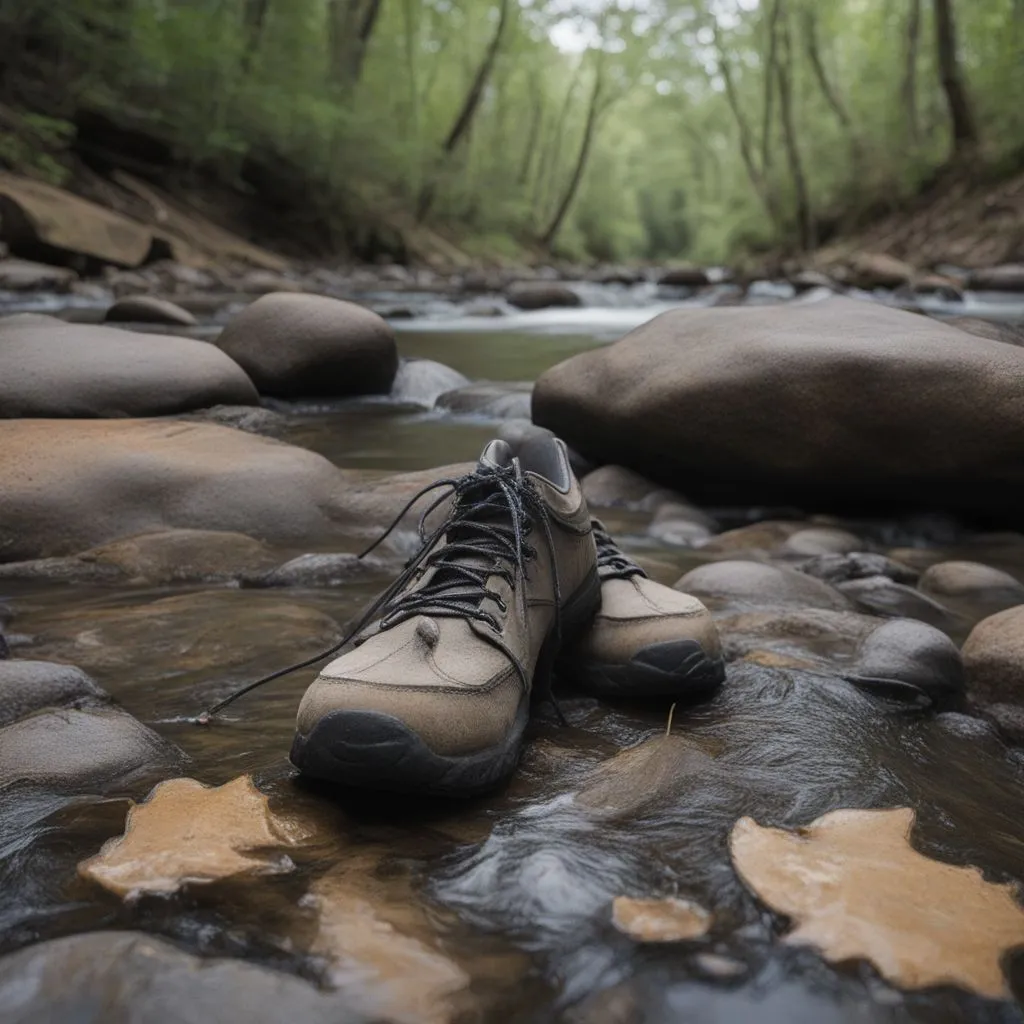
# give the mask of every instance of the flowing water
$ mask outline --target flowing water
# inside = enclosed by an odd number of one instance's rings
[[[187,718],[240,683],[309,655],[333,642],[342,627],[387,581],[372,577],[328,590],[182,586],[158,588],[7,584],[4,597],[17,614],[11,630],[25,638],[17,656],[64,659],[81,665],[131,713],[185,750],[185,774],[214,785],[251,772],[281,814],[299,808],[322,823],[317,844],[295,853],[296,872],[216,890],[124,903],[75,876],[76,864],[122,830],[127,804],[120,794],[70,798],[25,790],[0,817],[0,953],[46,938],[105,928],[139,928],[172,938],[191,950],[241,957],[324,983],[330,974],[313,948],[305,891],[326,873],[348,864],[364,891],[389,907],[414,905],[423,911],[407,928],[414,938],[455,963],[470,979],[450,1005],[455,1019],[529,1021],[1010,1021],[1022,1019],[1018,1004],[985,1000],[950,987],[901,994],[861,960],[832,967],[814,952],[780,943],[781,922],[747,891],[732,869],[726,840],[737,818],[749,815],[762,825],[800,826],[833,809],[909,806],[918,813],[912,844],[926,855],[955,864],[976,864],[990,881],[1024,881],[1024,757],[1006,748],[985,724],[956,712],[922,713],[870,696],[824,674],[736,663],[719,695],[702,705],[675,708],[671,732],[687,749],[668,751],[668,769],[655,771],[615,755],[666,730],[666,707],[608,706],[567,692],[559,701],[569,725],[559,724],[551,708],[539,707],[520,772],[502,793],[464,805],[348,796],[297,783],[287,761],[297,701],[315,670],[303,671],[245,697],[209,728],[196,727]],[[290,416],[285,439],[318,450],[341,466],[391,470],[423,468],[475,458],[497,423],[363,401]],[[437,359],[475,380],[532,381],[545,367],[619,333],[613,310],[604,331],[556,321],[554,331],[412,329],[399,334],[402,355]],[[712,911],[712,931],[699,941],[661,945],[638,944],[611,926],[609,906],[617,896],[685,896]],[[643,551],[682,571],[694,562],[693,554],[646,541]],[[584,797],[600,764],[611,793],[598,810]],[[1006,969],[1017,998],[1024,996],[1024,958],[1010,958]],[[639,545],[638,517],[623,512],[614,523]]]

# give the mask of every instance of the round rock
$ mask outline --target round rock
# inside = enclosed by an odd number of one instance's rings
[[[881,625],[862,640],[855,654],[853,668],[843,674],[850,681],[869,690],[913,701],[922,696],[931,702],[941,704],[962,694],[964,689],[964,668],[960,652],[947,635],[925,623],[909,619],[894,619]]]
[[[0,663],[0,726],[7,725],[27,714],[43,708],[57,706],[85,699],[102,700],[107,696],[86,673],[74,666],[41,661],[5,660]]]
[[[393,330],[379,315],[356,304],[320,296],[273,292],[252,303],[230,321],[216,344],[246,370],[261,393],[282,398],[329,397],[389,393],[399,365]]]
[[[980,703],[1024,704],[1024,606],[1018,606],[998,613],[983,620],[974,627],[962,649],[969,696]]]
[[[929,567],[922,576],[918,585],[922,593],[944,604],[960,614],[976,621],[1011,607],[1024,604],[1024,585],[1008,573],[977,562],[963,561],[948,561]]]
[[[537,310],[555,307],[579,307],[582,303],[580,296],[569,287],[553,283],[537,282],[521,282],[511,286],[506,294],[507,301],[512,305],[523,310]]]
[[[792,569],[750,561],[727,560],[698,567],[685,575],[675,584],[675,589],[694,595],[714,609],[774,608],[783,607],[812,607],[842,611],[851,609],[851,604],[843,595],[826,583]]]
[[[123,322],[146,323],[187,326],[195,326],[198,322],[196,317],[189,311],[167,300],[148,296],[130,296],[119,299],[107,311],[105,317],[106,322]]]

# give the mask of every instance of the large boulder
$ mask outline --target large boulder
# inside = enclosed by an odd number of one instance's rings
[[[321,397],[388,393],[391,388],[399,365],[393,330],[379,315],[356,304],[320,296],[273,292],[255,301],[230,321],[218,340],[218,345],[247,371],[261,393],[282,398]]]
[[[323,457],[303,448],[225,427],[177,421],[129,420],[85,421],[27,419],[0,423],[0,561],[16,561],[78,553],[120,538],[175,529],[230,531],[302,551],[376,535],[415,493],[434,480],[466,471],[463,465],[382,477],[340,470]]]
[[[870,303],[834,297],[819,302],[770,308],[689,309],[666,312],[614,344],[575,356],[541,375],[533,394],[533,420],[553,431],[594,462],[625,464],[702,502],[814,505],[872,510],[927,506],[983,513],[994,519],[1018,518],[1024,504],[1024,352],[1012,346],[973,336],[930,319]]]
[[[14,316],[0,321],[0,417],[106,417],[163,415],[220,404],[253,404],[259,398],[245,371],[215,347],[204,342],[169,336],[135,333],[109,327],[68,324],[54,318]]]
[[[152,248],[154,236],[148,227],[103,207],[46,183],[0,172],[0,217],[3,238],[10,243],[12,252],[36,257],[84,255],[107,264],[137,266],[145,261]]]

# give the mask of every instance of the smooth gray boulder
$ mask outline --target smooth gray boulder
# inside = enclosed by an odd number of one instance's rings
[[[256,390],[242,368],[214,346],[204,342],[172,336],[132,332],[111,327],[70,324],[51,318],[16,317],[0,321],[0,417],[49,417],[94,418],[167,415],[221,404],[248,405],[258,402]]]
[[[256,300],[231,319],[216,344],[248,373],[261,394],[287,399],[389,393],[398,369],[398,357],[393,330],[381,316],[357,304],[321,296],[274,292]]]
[[[822,301],[763,308],[679,309],[662,314],[616,343],[579,354],[542,374],[533,393],[533,417],[594,462],[623,464],[704,504],[764,504],[877,512],[916,507],[953,509],[994,520],[1019,522],[1024,502],[1024,349],[975,336],[928,318],[867,302],[831,297]]]
[[[80,701],[104,701],[107,694],[84,672],[75,666],[42,661],[8,659],[0,662],[0,727],[5,726],[30,713],[48,707],[54,707]]]

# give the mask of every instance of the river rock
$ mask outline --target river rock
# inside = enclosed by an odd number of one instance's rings
[[[259,406],[239,406],[219,405],[210,408],[184,414],[178,418],[188,421],[217,424],[256,434],[271,437],[279,437],[286,431],[289,425],[288,416],[274,410]]]
[[[361,559],[358,555],[351,553],[311,553],[297,557],[274,569],[249,580],[252,585],[266,587],[333,587],[382,574],[387,569],[381,559],[370,556]]]
[[[1018,346],[1024,346],[1024,329],[1011,324],[992,321],[970,316],[951,318],[945,321],[948,325],[955,326],[973,335]]]
[[[67,324],[53,320],[14,318],[0,321],[0,417],[108,417],[164,415],[223,403],[250,404],[257,401],[256,389],[241,368],[211,344],[183,338],[130,332],[108,327]]]
[[[834,585],[852,580],[878,576],[884,576],[899,583],[912,584],[918,580],[918,572],[911,567],[880,554],[859,551],[846,554],[824,554],[810,559],[796,566],[800,571]]]
[[[111,707],[82,709],[67,708],[38,711],[0,729],[0,789],[15,783],[42,785],[60,792],[93,791],[117,784],[126,784],[141,776],[172,769],[180,764],[181,752],[123,710]]]
[[[589,506],[596,508],[620,507],[645,511],[653,511],[666,502],[685,502],[682,496],[653,482],[640,474],[624,466],[616,465],[604,465],[585,475],[580,483]]]
[[[959,301],[963,299],[963,289],[956,281],[938,274],[920,274],[915,277],[911,284],[912,293],[926,295],[935,295],[951,301]]]
[[[511,305],[523,310],[537,310],[554,307],[579,307],[582,303],[580,296],[568,286],[553,283],[535,282],[519,282],[511,286],[506,293],[507,300]]]
[[[710,282],[707,273],[703,268],[691,265],[686,265],[669,268],[657,279],[658,286],[697,288],[705,286]]]
[[[74,666],[41,661],[21,660],[5,660],[0,663],[0,727],[5,726],[30,713],[48,707],[54,707],[84,700],[102,701],[107,696],[84,671]]]
[[[794,274],[788,279],[798,293],[806,292],[816,289],[826,289],[830,291],[836,291],[840,288],[831,277],[819,271],[807,269]]]
[[[714,520],[700,510],[686,503],[673,501],[664,503],[659,507],[648,528],[648,534],[662,543],[673,546],[693,547],[705,542],[717,527]]]
[[[1024,264],[1006,264],[986,269],[976,270],[970,274],[968,281],[968,287],[973,290],[988,291],[1002,291],[1019,292],[1024,291]]]
[[[66,292],[78,276],[73,270],[17,259],[0,259],[0,291],[23,292],[41,290]]]
[[[951,628],[955,618],[945,606],[913,588],[897,582],[884,575],[879,575],[852,580],[837,584],[837,589],[863,609],[873,614],[902,617],[921,620],[939,628]]]
[[[391,388],[391,398],[396,401],[431,408],[440,396],[448,392],[471,385],[469,379],[454,369],[442,363],[426,359],[403,360],[400,364]]]
[[[321,296],[274,293],[263,296],[232,318],[216,343],[245,369],[261,393],[281,398],[324,397],[388,393],[399,366],[393,330],[379,315],[353,303]]]
[[[854,287],[869,290],[877,288],[895,289],[908,283],[914,275],[914,268],[909,264],[887,254],[866,252],[854,255],[847,267],[846,282]]]
[[[808,527],[791,534],[781,545],[780,553],[788,556],[811,557],[829,554],[848,554],[858,550],[864,546],[862,539],[848,531],[832,527]]]
[[[974,627],[963,646],[962,652],[969,697],[979,704],[997,704],[1024,705],[1024,606],[1017,606],[985,618]]]
[[[459,415],[469,415],[500,419],[530,419],[532,385],[527,382],[477,382],[444,393],[437,398],[435,407]]]
[[[921,695],[932,703],[942,705],[961,695],[964,690],[964,668],[960,652],[951,639],[937,628],[912,619],[894,619],[879,626],[862,639],[854,656],[854,666],[843,671],[844,677],[863,688],[886,695],[913,700]]]
[[[70,421],[21,420],[0,422],[0,476],[6,482],[0,492],[0,559],[14,561],[78,553],[120,538],[175,529],[227,531],[294,548],[332,541],[356,532],[363,537],[385,525],[412,493],[452,468],[382,479],[341,471],[321,456],[307,450],[224,427],[171,421]]]
[[[1017,605],[1024,605],[1024,585],[1011,575],[981,563],[965,561],[950,561],[936,564],[926,569],[918,585],[923,594],[942,603],[964,617],[976,621]]]
[[[288,1019],[308,1024],[362,1024],[363,1014],[349,1007],[349,999],[323,992],[295,975],[271,970],[234,958],[199,958],[168,942],[140,932],[104,931],[38,943],[0,960],[0,1009],[6,1024],[38,1024],[74,1021],[78,1024],[140,1024],[159,1021],[171,1024],[208,1024],[212,1021],[244,1021],[248,1024],[277,1024]]]
[[[1024,436],[1021,431],[1020,395],[1024,389],[1024,353],[1011,346],[972,336],[928,318],[866,302],[836,297],[808,304],[752,309],[679,309],[661,315],[614,344],[578,355],[543,373],[533,393],[533,417],[596,462],[624,464],[668,486],[678,486],[700,504],[751,503],[823,507],[827,504],[862,510],[928,505],[1010,519],[1024,511]],[[993,449],[993,436],[1004,440]]]
[[[710,539],[701,549],[706,553],[716,555],[742,555],[747,557],[762,556],[766,557],[781,548],[790,537],[806,528],[806,523],[784,520],[765,520],[726,531]]]
[[[167,300],[148,296],[132,296],[119,299],[106,311],[105,318],[106,322],[123,322],[146,323],[187,326],[195,326],[198,322],[195,316],[187,310]]]
[[[0,172],[0,220],[4,237],[11,245],[12,251],[30,255],[58,250],[65,257],[83,255],[107,264],[134,267],[144,262],[152,248],[154,237],[150,229],[135,221],[64,190],[40,181]]]
[[[840,611],[851,609],[851,604],[842,594],[827,584],[790,568],[770,565],[752,561],[726,560],[698,567],[685,575],[674,585],[676,589],[697,597],[714,610],[723,609],[806,607],[830,609]]]

